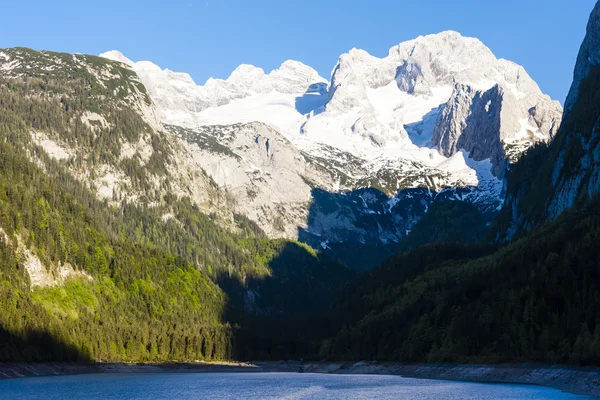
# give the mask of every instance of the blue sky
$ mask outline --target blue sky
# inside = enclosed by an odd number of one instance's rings
[[[546,93],[563,102],[570,85],[575,59],[584,34],[587,20],[596,0],[451,0],[173,0],[169,1],[147,0],[64,0],[58,1],[36,0],[4,0],[2,6],[3,17],[0,26],[0,47],[26,46],[38,49],[95,54],[116,48],[133,60],[150,60],[164,68],[190,73],[197,83],[203,84],[210,76],[225,78],[241,63],[253,64],[270,71],[288,59],[296,59],[314,67],[327,78],[340,55],[354,47],[362,48],[377,56],[385,56],[389,47],[420,35],[451,29],[481,39],[497,56],[509,59],[523,65]]]

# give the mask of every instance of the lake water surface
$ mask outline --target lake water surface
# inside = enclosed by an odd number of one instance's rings
[[[46,400],[61,399],[274,399],[317,399],[321,400],[336,399],[396,399],[445,400],[481,399],[492,400],[551,399],[555,400],[584,399],[585,397],[563,393],[557,390],[541,387],[520,385],[484,384],[410,379],[396,376],[337,375],[282,373],[211,373],[107,374],[24,378],[20,379],[0,380],[0,399],[42,399]]]

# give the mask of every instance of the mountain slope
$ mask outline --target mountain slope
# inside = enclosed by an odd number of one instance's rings
[[[207,175],[198,168],[182,146],[169,135],[163,133],[152,100],[134,72],[120,64],[99,57],[48,52],[37,52],[27,49],[17,48],[0,50],[0,75],[7,84],[1,88],[7,98],[3,113],[23,113],[28,104],[37,111],[52,114],[52,118],[29,117],[31,142],[27,146],[38,145],[53,158],[62,163],[101,198],[115,205],[123,201],[147,203],[164,203],[162,198],[165,193],[171,193],[178,197],[188,197],[207,212],[221,213],[226,219],[229,212],[226,198]],[[34,159],[38,153],[32,153]]]
[[[226,203],[227,195],[193,162],[193,168],[178,168],[186,149],[151,118],[154,105],[134,72],[118,63],[98,57],[17,49],[0,50],[0,286],[0,361],[85,360],[158,361],[234,358],[236,337],[246,326],[233,322],[284,313],[291,316],[328,309],[333,292],[353,275],[346,267],[301,244],[285,241],[273,242],[248,218],[231,214]],[[271,287],[287,284],[287,298],[275,293]],[[105,191],[107,179],[112,193]],[[311,282],[328,282],[319,286]]]
[[[434,200],[440,198],[466,201],[475,205],[489,220],[501,207],[503,200],[503,179],[506,168],[533,144],[552,140],[560,121],[562,110],[559,103],[546,96],[520,66],[505,60],[497,59],[485,45],[476,39],[463,37],[455,32],[443,32],[406,42],[392,48],[386,58],[377,58],[357,49],[341,56],[329,83],[309,67],[297,62],[287,61],[278,69],[268,74],[256,67],[242,65],[225,80],[210,79],[204,86],[197,86],[189,75],[163,70],[149,62],[133,62],[116,51],[104,53],[104,57],[125,63],[139,75],[157,105],[161,121],[180,139],[199,165],[234,199],[236,211],[255,221],[271,237],[300,239],[340,257],[346,253],[339,248],[349,241],[376,249],[393,248],[425,213]],[[376,202],[348,201],[343,194],[361,197],[362,191],[370,188],[380,192]],[[392,205],[406,203],[407,197],[419,204],[409,210]],[[391,224],[367,217],[379,211]],[[329,193],[325,202],[335,207],[324,207],[322,191]]]
[[[227,191],[229,197],[234,201],[233,206],[238,213],[245,215],[257,223],[271,237],[296,238],[298,226],[306,226],[308,207],[311,197],[311,185],[323,186],[331,190],[329,174],[308,161],[304,154],[299,151],[282,135],[270,126],[262,123],[251,123],[221,126],[205,126],[192,130],[166,124],[166,129],[179,139],[193,156],[195,162],[212,177],[219,186]]]
[[[11,339],[0,343],[0,359],[7,361],[70,361],[90,359],[113,360],[166,360],[182,358],[231,358],[231,329],[221,321],[226,306],[226,295],[211,281],[209,274],[200,271],[183,259],[149,244],[150,230],[140,244],[137,224],[151,224],[155,230],[162,228],[165,240],[174,228],[162,223],[159,215],[146,215],[126,206],[124,214],[113,212],[90,191],[71,176],[54,160],[42,155],[52,169],[50,174],[32,162],[20,146],[21,142],[28,134],[25,123],[14,113],[11,118],[1,117],[3,140],[0,144],[2,162],[0,168],[1,238],[0,296],[3,306],[0,312],[0,330],[19,340]],[[49,346],[49,338],[67,345],[68,352],[61,345]],[[208,252],[201,252],[199,259],[212,259]],[[183,343],[196,343],[193,348]]]

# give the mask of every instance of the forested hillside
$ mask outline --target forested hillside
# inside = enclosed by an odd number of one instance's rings
[[[333,339],[325,341],[323,352],[333,359],[372,359],[439,362],[509,362],[530,361],[552,363],[597,364],[600,360],[600,316],[599,277],[600,254],[597,244],[600,239],[600,199],[595,199],[581,211],[574,210],[493,253],[490,248],[459,245],[429,245],[396,257],[344,289],[334,308],[334,314],[340,329]]]
[[[272,242],[248,219],[236,215],[229,223],[223,213],[210,216],[186,195],[172,193],[169,184],[174,178],[168,164],[174,144],[142,118],[140,103],[150,106],[144,87],[116,63],[94,57],[39,53],[17,48],[14,56],[34,68],[21,68],[16,63],[0,83],[0,302],[0,360],[27,361],[56,360],[113,360],[146,361],[231,359],[235,357],[235,337],[246,328],[235,321],[251,321],[256,313],[247,297],[250,281],[257,305],[270,304],[263,314],[304,313],[327,308],[335,290],[352,275],[340,263],[325,259],[308,247],[290,242]],[[93,175],[109,167],[126,177],[109,197],[100,194]],[[152,151],[148,158],[135,151],[132,158],[119,156],[128,143],[133,145],[146,136]],[[285,297],[268,289],[275,281],[287,286]],[[213,200],[227,196],[213,187]],[[68,157],[60,157],[60,150],[74,152]],[[89,113],[96,113],[96,121],[90,124]],[[294,257],[284,256],[294,246]],[[327,282],[327,286],[313,285],[309,282]],[[99,79],[109,70],[111,79]],[[49,56],[55,63],[46,69]],[[284,266],[278,261],[281,256],[287,260]],[[299,267],[300,274],[287,270]],[[76,57],[86,59],[82,65]]]
[[[0,340],[0,357],[5,360],[23,360],[30,361],[71,359],[74,354],[63,354],[60,346],[56,349],[37,342],[35,332],[45,332],[55,339],[72,345],[83,358],[132,360],[194,358],[228,358],[231,354],[231,328],[221,321],[226,305],[226,296],[205,272],[199,271],[183,258],[153,245],[142,243],[142,237],[126,235],[137,228],[125,214],[117,218],[106,205],[99,202],[81,186],[67,175],[45,173],[25,157],[22,150],[11,144],[11,138],[20,134],[18,125],[2,126],[2,134],[7,140],[0,142],[0,223],[4,236],[0,244],[1,270],[1,292],[0,324],[3,330],[21,341]],[[51,281],[33,288],[28,269],[35,265],[35,258],[39,258]],[[63,282],[59,280],[61,266],[69,265],[77,272]],[[111,225],[121,227],[120,232],[111,230]],[[215,244],[222,241],[213,239],[205,242]]]
[[[421,245],[432,243],[484,243],[488,234],[489,227],[487,226],[486,219],[482,213],[476,207],[471,204],[466,202],[442,199],[438,199],[432,203],[424,217],[414,226],[410,233],[400,240],[396,249],[397,252],[404,252],[415,248]]]

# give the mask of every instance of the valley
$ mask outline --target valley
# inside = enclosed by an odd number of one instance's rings
[[[265,361],[298,368],[311,364],[315,373],[337,364],[335,372],[351,371],[466,380],[461,373],[435,366],[539,364],[569,366],[559,372],[568,379],[598,379],[580,376],[600,362],[600,299],[598,286],[600,223],[600,2],[592,11],[565,107],[543,92],[522,66],[498,57],[481,41],[449,30],[394,45],[383,58],[355,48],[341,55],[327,79],[310,66],[290,59],[271,72],[243,63],[225,79],[211,78],[200,86],[186,73],[165,70],[149,61],[134,62],[116,50],[96,56],[17,48],[0,49],[0,359],[22,367],[28,363],[77,363],[100,365]],[[562,384],[557,387],[586,394],[598,394]],[[547,369],[539,383],[550,387]],[[507,382],[523,382],[510,374]]]

